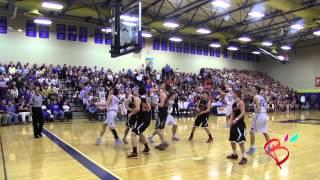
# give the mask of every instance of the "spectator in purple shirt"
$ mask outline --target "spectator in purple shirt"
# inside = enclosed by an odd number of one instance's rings
[[[18,124],[19,122],[18,117],[20,116],[17,113],[17,108],[14,101],[9,101],[7,106],[7,110],[8,118],[10,124]]]
[[[50,106],[51,114],[55,115],[54,116],[54,119],[57,119],[64,120],[64,112],[59,105],[55,99],[52,104]]]

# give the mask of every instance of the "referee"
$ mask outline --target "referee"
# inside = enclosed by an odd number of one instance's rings
[[[35,92],[35,94],[31,96],[29,103],[30,105],[30,113],[32,116],[33,122],[34,138],[38,138],[42,137],[42,132],[44,120],[43,122],[43,116],[42,107],[41,109],[43,102],[43,97],[40,92],[40,88],[38,87],[36,87]]]

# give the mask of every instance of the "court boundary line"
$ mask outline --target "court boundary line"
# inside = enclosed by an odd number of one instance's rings
[[[0,135],[0,140],[1,150],[3,165],[4,175],[4,179],[7,180],[8,179],[7,174],[6,166],[4,153],[2,139],[1,132]]]
[[[60,138],[52,132],[44,128],[43,133],[52,141],[67,153],[76,160],[82,165],[94,174],[101,179],[114,180],[121,180],[121,178],[109,171],[99,164],[87,156],[77,149]]]

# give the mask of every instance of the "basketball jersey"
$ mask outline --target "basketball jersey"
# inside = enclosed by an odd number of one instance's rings
[[[175,101],[171,100],[168,102],[168,113],[171,114],[173,110],[173,106],[174,102]]]
[[[112,99],[110,104],[109,107],[109,111],[118,111],[119,103],[119,98],[116,96],[112,95]]]
[[[201,99],[199,103],[198,109],[199,108],[201,112],[206,110],[207,108],[207,106],[208,100]],[[209,115],[209,113],[205,113],[207,114],[202,114],[205,115]]]
[[[141,102],[140,106],[140,110],[138,114],[138,118],[141,120],[147,120],[145,121],[151,120],[151,113],[148,111],[146,110],[148,109],[147,100],[145,96],[140,96]]]
[[[255,98],[257,98],[260,104],[260,113],[266,113],[267,111],[267,104],[264,97],[260,95],[256,95]],[[256,112],[256,108],[257,108],[255,104],[254,103],[254,108]]]
[[[234,117],[238,117],[241,113],[241,111],[239,107],[238,106],[238,102],[234,102],[232,106],[232,111],[234,115]],[[241,122],[239,121],[244,121],[244,117],[243,117],[240,119],[239,120],[237,123]]]
[[[225,101],[228,107],[229,106],[233,106],[233,105],[235,101],[233,94],[229,92],[229,94],[228,92],[225,96]]]

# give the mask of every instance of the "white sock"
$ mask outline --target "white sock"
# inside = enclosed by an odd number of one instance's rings
[[[246,158],[246,152],[245,152],[242,154],[243,158]]]
[[[236,155],[237,154],[235,149],[234,151],[233,149],[233,154]]]

